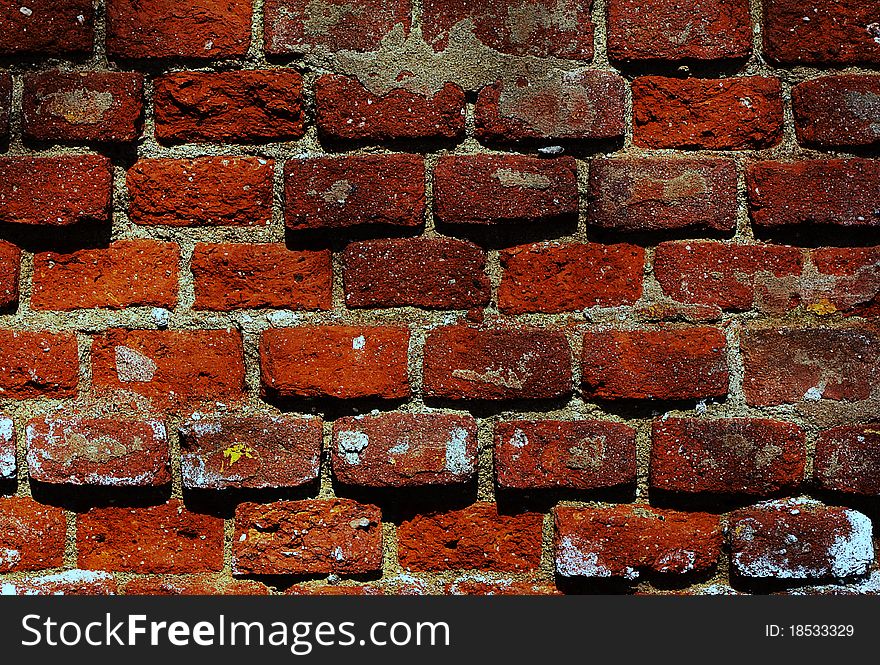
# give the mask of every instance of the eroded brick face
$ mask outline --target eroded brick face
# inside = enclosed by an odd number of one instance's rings
[[[29,498],[23,497],[0,497],[0,523],[3,527],[0,531],[0,572],[31,571],[59,567],[63,561],[66,527],[64,512],[59,508],[43,505]]]
[[[814,472],[817,482],[822,488],[835,491],[876,497],[880,492],[880,438],[880,425],[874,424],[843,426],[832,428],[821,433],[817,442]]]
[[[838,75],[818,78],[798,84],[792,90],[792,99],[797,137],[802,144],[822,148],[874,146],[880,141],[880,75]]]
[[[30,0],[25,7],[28,11],[21,11],[24,5],[11,2],[0,7],[0,54],[7,56],[21,55],[64,56],[85,54],[92,51],[94,36],[94,14],[91,0]]]

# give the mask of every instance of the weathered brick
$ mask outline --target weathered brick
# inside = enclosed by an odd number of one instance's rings
[[[584,394],[589,397],[610,400],[633,399],[682,400],[721,397],[727,394],[729,377],[726,355],[726,339],[719,329],[708,327],[689,327],[646,330],[587,332],[584,337],[582,355],[582,379]]]
[[[21,577],[14,580],[4,580],[0,585],[0,595],[19,595],[23,596],[46,595],[75,595],[98,596],[115,595],[118,590],[117,583],[111,574],[100,571],[88,571],[76,569],[69,569],[61,572],[48,575],[38,575]]]
[[[435,329],[429,332],[425,343],[423,391],[427,397],[454,400],[544,399],[561,397],[570,393],[572,388],[571,354],[567,339],[562,332],[532,328],[483,329],[461,326],[453,326]]]
[[[19,283],[21,260],[21,251],[15,244],[0,240],[0,310],[8,310],[13,308],[19,303]]]
[[[63,561],[66,533],[66,523],[63,509],[40,504],[27,497],[0,497],[0,573],[37,570],[60,567]]]
[[[398,529],[398,554],[401,566],[408,570],[421,571],[436,571],[462,569],[474,569],[498,571],[521,571],[537,569],[540,564],[542,535],[542,515],[537,513],[503,514],[493,503],[478,503],[461,510],[416,516],[401,523]]]
[[[364,574],[379,571],[382,565],[382,527],[380,510],[375,506],[344,499],[317,499],[302,501],[281,501],[266,505],[251,503],[240,504],[236,509],[232,567],[234,574]]]
[[[629,232],[686,231],[731,233],[736,229],[737,210],[737,175],[734,160],[706,158],[612,158],[592,160],[590,167],[588,220],[590,224],[606,231]]]
[[[193,59],[211,59],[244,56],[250,44],[252,6],[250,0],[191,0],[181,3],[170,0],[107,0],[107,51],[112,58],[129,59],[169,58],[180,56]]]
[[[260,343],[261,375],[264,394],[275,397],[331,397],[343,399],[366,398],[401,399],[410,395],[407,372],[407,360],[409,333],[406,328],[386,326],[361,327],[345,326],[307,326],[297,328],[268,330],[263,333]]]
[[[817,274],[805,274],[801,288],[801,296],[807,310],[820,314],[831,314],[835,312],[851,313],[862,316],[880,316],[880,247],[823,247],[810,251],[810,262]]]
[[[578,208],[578,191],[575,159],[568,157],[551,160],[523,156],[474,154],[459,156],[442,156],[436,166],[434,177],[435,213],[439,221],[451,224],[480,224],[513,223],[548,221],[576,216]]]
[[[92,344],[92,366],[93,384],[98,391],[123,390],[146,396],[162,406],[184,405],[191,401],[241,398],[244,390],[244,363],[241,335],[235,330],[166,331],[111,329],[94,338]]]
[[[274,161],[256,157],[203,157],[192,159],[146,159],[137,161],[127,173],[126,182],[130,197],[129,217],[135,224],[146,225],[194,226],[232,225],[237,226],[268,225],[271,218]]]
[[[106,222],[110,219],[112,194],[112,165],[108,158],[96,155],[55,157],[9,157],[0,159],[0,222],[7,223],[59,226],[74,224],[78,222]]]
[[[126,583],[123,590],[126,595],[151,596],[214,596],[218,595],[229,596],[257,596],[268,595],[269,591],[267,587],[260,582],[252,580],[229,580],[219,576],[204,574],[170,578],[166,577],[146,577],[136,578]]]
[[[834,329],[824,328],[793,328],[745,330],[740,338],[744,367],[743,390],[748,404],[755,406],[766,406],[820,399],[854,401],[868,399],[880,386],[880,337],[870,328],[851,327]]]
[[[840,426],[821,432],[817,440],[814,461],[814,472],[816,483],[821,489],[871,496],[880,496],[880,424],[874,423],[865,425]]]
[[[445,50],[455,34],[469,29],[478,42],[496,51],[519,56],[553,57],[589,60],[593,59],[593,26],[590,14],[592,0],[581,2],[574,0],[513,0],[500,7],[487,0],[425,0],[422,17],[424,38],[437,52]]]
[[[383,239],[349,244],[343,255],[345,300],[348,307],[390,307],[413,306],[434,309],[464,309],[488,304],[491,294],[489,279],[485,272],[486,253],[473,243],[445,238],[414,238],[410,239]]]
[[[32,479],[44,483],[120,487],[139,487],[164,485],[171,483],[168,436],[164,423],[158,420],[144,421],[84,418],[46,418],[29,420],[26,430],[28,471]]]
[[[480,573],[463,576],[444,586],[444,593],[448,595],[505,596],[531,596],[562,595],[555,587],[543,584],[515,580],[508,578],[495,578],[483,577]]]
[[[529,312],[555,313],[597,307],[608,307],[633,304],[641,297],[645,257],[643,248],[628,244],[606,245],[595,243],[560,243],[556,241],[523,246],[500,251],[500,261],[503,272],[498,294],[498,307],[504,312],[514,314]]]
[[[354,78],[329,74],[320,77],[315,83],[316,109],[316,122],[321,137],[333,141],[388,142],[403,139],[449,140],[463,137],[465,126],[465,93],[456,83],[447,82],[434,92],[422,94],[401,87],[383,91],[371,91]]]
[[[0,396],[12,399],[25,399],[41,397],[61,398],[74,396],[78,385],[79,373],[78,347],[75,335],[71,333],[30,332],[6,330],[0,330]]]
[[[738,418],[705,420],[693,418],[663,418],[653,422],[650,467],[650,483],[652,488],[677,492],[764,495],[794,490],[803,482],[806,460],[805,434],[798,425],[766,419]]]
[[[797,305],[797,281],[803,269],[802,250],[793,247],[757,244],[731,244],[716,242],[680,241],[663,243],[656,248],[654,259],[654,273],[664,292],[678,302],[715,305],[725,310],[746,311],[752,308],[786,310]]]
[[[827,76],[805,81],[793,87],[791,93],[797,139],[802,144],[819,148],[856,147],[871,147],[880,143],[880,75],[847,75]]]
[[[718,517],[707,513],[689,513],[658,509],[639,505],[620,505],[606,508],[557,507],[554,512],[555,524],[554,544],[556,574],[565,577],[637,579],[641,572],[682,575],[702,572],[712,569],[721,556],[722,534]]]
[[[28,0],[27,4],[6,1],[0,8],[0,55],[6,56],[29,55],[52,56],[81,55],[92,51],[94,36],[93,20],[94,16],[92,0]]]
[[[625,105],[626,83],[618,74],[589,70],[575,73],[562,73],[554,77],[520,75],[514,80],[504,79],[483,88],[477,97],[475,136],[481,141],[490,144],[511,144],[549,140],[570,141],[588,140],[599,141],[621,140],[625,132]]]
[[[880,160],[852,158],[848,159],[832,159],[789,162],[754,162],[747,166],[746,177],[752,221],[758,228],[769,229],[802,225],[856,227],[880,227],[880,208],[877,201],[877,192],[880,187]]]
[[[0,481],[14,479],[17,473],[16,450],[16,439],[14,422],[11,418],[4,416],[0,416]]]
[[[635,79],[632,85],[633,95],[633,140],[639,147],[660,148],[731,150],[768,148],[779,143],[782,137],[783,115],[781,86],[778,79],[759,77],[735,77],[723,79],[682,79],[647,76]]]
[[[494,435],[494,454],[497,483],[502,488],[522,490],[562,488],[587,490],[612,487],[634,483],[636,479],[636,448],[635,431],[626,425],[614,422],[590,420],[566,421],[551,420],[529,421],[521,420],[496,423]]]
[[[375,586],[357,585],[323,585],[319,586],[293,585],[284,591],[284,595],[303,596],[379,596],[384,595],[383,591]]]
[[[285,69],[217,72],[180,72],[162,75],[155,79],[155,118],[157,139],[164,142],[253,142],[282,141],[301,137],[304,133],[302,86],[302,76],[294,70]]]
[[[608,34],[608,54],[611,59],[628,62],[693,60],[710,61],[745,58],[751,53],[752,32],[748,0],[661,0],[649,3],[638,0],[610,0],[607,6]]]
[[[185,423],[181,428],[181,471],[184,487],[188,489],[206,489],[249,488],[253,489],[298,487],[316,481],[319,473],[322,430],[320,419],[305,419],[282,416],[256,416],[210,417],[201,416]]]
[[[156,306],[173,308],[177,302],[179,249],[177,244],[147,240],[118,240],[105,248],[80,250],[69,253],[44,252],[34,255],[32,283],[31,308],[38,310],[70,310],[84,308],[104,308],[117,309],[140,306]]]
[[[32,140],[65,143],[88,142],[132,142],[140,136],[142,125],[143,95],[143,76],[137,73],[115,72],[65,72],[54,70],[25,75],[22,105],[22,129],[25,137]]]
[[[764,4],[764,51],[772,60],[792,64],[880,64],[880,27],[878,23],[878,8],[876,0],[767,0]]]
[[[0,142],[8,136],[9,130],[9,117],[12,106],[12,76],[5,72],[0,72]]]
[[[290,159],[285,166],[285,221],[287,228],[295,230],[348,227],[369,224],[413,227],[424,223],[425,204],[425,179],[423,158],[415,155],[365,155],[344,157],[327,157],[308,159]]]
[[[224,521],[220,518],[189,511],[179,499],[171,499],[165,504],[140,508],[106,507],[94,508],[77,516],[77,533],[78,565],[85,569],[143,573],[174,574],[220,570],[223,564]]]
[[[411,0],[364,0],[354,3],[349,0],[327,0],[318,4],[307,0],[266,0],[264,11],[264,30],[267,53],[274,55],[293,53],[307,53],[319,48],[332,50],[369,51],[377,50],[383,38],[397,26],[402,26],[404,35],[409,32],[411,21]]]
[[[470,481],[476,473],[477,455],[477,425],[472,417],[455,415],[387,413],[382,415],[342,418],[336,421],[333,428],[332,459],[334,477],[343,484],[370,487],[406,487],[430,485],[448,485]]]
[[[191,263],[195,292],[194,309],[227,310],[265,307],[316,310],[330,309],[332,302],[332,277],[331,256],[329,251],[290,251],[282,244],[230,244],[199,244],[195,247]]]
[[[829,507],[810,499],[786,499],[766,502],[736,511],[729,516],[728,527],[732,567],[735,573],[746,578],[782,580],[798,580],[847,577],[866,573],[874,562],[871,520],[863,514],[846,508]]]

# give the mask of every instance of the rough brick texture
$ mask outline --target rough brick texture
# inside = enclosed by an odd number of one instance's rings
[[[842,426],[829,429],[820,434],[816,445],[814,473],[817,484],[824,489],[869,496],[880,496],[880,434],[880,423],[864,425]]]
[[[9,56],[27,55],[54,56],[82,55],[92,51],[94,38],[94,14],[92,0],[30,0],[25,4],[7,1],[0,9],[0,55]],[[22,12],[22,6],[29,10]]]
[[[5,416],[0,416],[0,482],[14,479],[17,472],[16,434],[14,420]]]
[[[880,141],[880,75],[839,75],[823,77],[803,82],[792,88],[792,100],[797,138],[804,145],[822,148],[876,146]]]
[[[40,397],[70,397],[75,395],[79,378],[78,350],[76,337],[71,333],[46,333],[0,330],[0,396],[12,399],[26,399]]]
[[[64,554],[66,526],[64,512],[59,508],[43,505],[25,497],[0,497],[0,573],[28,571],[60,567],[62,563]]]
[[[0,240],[0,310],[8,310],[17,305],[19,298],[19,283],[21,263],[21,251],[16,245]]]

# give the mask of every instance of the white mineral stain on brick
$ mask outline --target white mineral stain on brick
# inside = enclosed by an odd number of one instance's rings
[[[829,549],[830,574],[835,577],[845,577],[865,574],[873,563],[874,555],[871,520],[865,515],[853,510],[846,510],[846,515],[851,527],[850,533],[843,536],[838,536]]]
[[[19,550],[8,548],[4,548],[0,547],[0,567],[6,567],[11,568],[18,564],[21,558],[21,554]]]
[[[101,122],[108,110],[112,107],[114,99],[111,93],[81,89],[54,93],[46,96],[40,103],[40,110],[56,117],[62,118],[68,123],[80,125],[92,125]]]
[[[493,173],[493,177],[500,182],[502,186],[509,188],[515,187],[529,189],[545,190],[550,188],[552,184],[550,178],[542,174],[537,173],[525,172],[504,168],[500,168]]]
[[[369,438],[367,434],[362,432],[346,430],[339,432],[338,439],[338,448],[339,452],[344,458],[348,464],[355,465],[360,464],[361,460],[360,456],[369,444]]]
[[[55,585],[83,585],[109,583],[113,578],[111,574],[99,571],[89,571],[77,569],[73,569],[37,578],[29,578],[18,581],[4,583],[0,589],[0,595],[41,595],[46,593]],[[64,595],[64,591],[55,591],[52,595]]]
[[[14,428],[13,422],[10,418],[0,417],[0,479],[11,478],[15,476],[16,472],[16,458],[15,443],[13,438]]]
[[[466,429],[462,428],[457,428],[452,431],[449,440],[446,445],[446,457],[445,466],[446,470],[456,475],[466,475],[473,472],[473,460],[469,459],[467,453],[467,447],[468,433]]]
[[[524,431],[520,429],[516,429],[514,433],[510,440],[510,445],[516,448],[522,448],[526,446],[529,442],[528,438]]]
[[[410,448],[409,441],[405,440],[388,449],[389,454],[394,455],[400,455],[404,454],[408,452]]]
[[[116,369],[119,381],[126,383],[131,382],[148,382],[152,380],[158,367],[154,361],[136,350],[123,346],[117,346],[115,349],[115,355]]]
[[[558,574],[565,577],[611,577],[611,570],[599,563],[597,552],[585,552],[576,545],[569,536],[562,538],[556,552],[556,569]]]
[[[365,337],[362,335],[357,337],[352,340],[352,348],[355,350],[361,350],[365,348],[366,341]]]

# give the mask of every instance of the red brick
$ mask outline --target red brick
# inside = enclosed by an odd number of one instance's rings
[[[191,0],[181,3],[170,0],[107,0],[107,49],[111,58],[130,59],[167,58],[181,56],[192,59],[211,59],[244,56],[248,50],[251,34],[251,2],[247,0]]]
[[[764,51],[772,59],[783,63],[824,64],[880,64],[880,29],[877,25],[878,19],[878,6],[876,0],[767,0],[764,4]]]
[[[803,82],[793,87],[791,92],[797,137],[800,144],[821,148],[852,147],[871,147],[880,144],[880,75],[839,75],[822,77]]]
[[[331,256],[329,251],[290,251],[282,244],[197,244],[191,262],[195,291],[194,309],[227,310],[265,307],[316,310],[330,309],[332,305],[332,277]]]
[[[132,142],[140,136],[142,125],[143,95],[143,75],[136,73],[110,72],[64,72],[56,70],[25,75],[22,105],[22,129],[25,137],[37,141],[52,141],[62,143],[89,142]]]
[[[15,479],[17,474],[16,449],[16,438],[14,420],[5,416],[0,416],[0,481]]]
[[[578,208],[578,195],[575,159],[567,157],[551,160],[521,156],[475,155],[441,156],[434,173],[435,214],[440,222],[454,224],[534,223],[576,216]]]
[[[283,69],[218,72],[181,72],[162,75],[155,79],[155,109],[156,137],[163,142],[251,142],[282,141],[301,137],[304,133],[302,86],[302,76],[294,70]]]
[[[757,307],[761,309],[776,308],[784,311],[797,305],[796,285],[803,268],[802,251],[796,248],[776,245],[744,244],[729,244],[717,242],[681,241],[662,243],[656,248],[654,259],[654,273],[665,293],[677,301],[686,303],[716,305],[725,310],[746,311]]]
[[[610,59],[629,62],[694,60],[711,61],[745,58],[751,53],[752,32],[748,0],[663,0],[647,3],[637,0],[610,0],[607,6],[608,34],[608,54]]]
[[[106,222],[110,220],[112,195],[112,165],[108,158],[96,155],[55,157],[10,157],[0,159],[0,222],[7,223],[59,226],[74,224],[80,222]]]
[[[343,484],[370,487],[408,487],[430,485],[448,485],[470,481],[476,473],[477,457],[477,427],[473,417],[460,415],[387,413],[383,415],[342,418],[334,422],[332,452],[333,473],[335,478]]]
[[[409,332],[406,328],[386,326],[363,327],[341,326],[309,326],[296,328],[267,330],[263,333],[260,343],[261,377],[264,394],[276,397],[331,397],[343,399],[367,398],[402,399],[410,395],[407,372],[407,360]]]
[[[73,333],[58,333],[0,330],[0,396],[11,399],[25,399],[41,397],[63,398],[75,396],[79,377],[79,364],[77,340]]]
[[[816,501],[807,499],[787,499],[766,502],[736,511],[729,516],[728,532],[730,541],[732,571],[745,578],[784,580],[797,580],[847,577],[867,573],[874,560],[871,520],[866,516],[851,509],[825,506]]]
[[[818,313],[830,314],[838,311],[864,316],[880,316],[880,247],[826,247],[812,250],[810,254],[810,260],[817,273],[814,283],[805,278],[802,288],[802,296],[808,310]]]
[[[382,527],[380,510],[375,506],[344,499],[317,499],[302,501],[281,501],[266,505],[251,503],[240,504],[236,509],[232,572],[239,575],[316,574],[361,574],[378,572],[382,566]]]
[[[706,158],[612,158],[592,160],[590,167],[588,220],[590,224],[606,231],[631,232],[686,231],[731,233],[735,230],[738,211],[736,166],[734,160]]]
[[[496,579],[492,578],[483,578],[479,574],[471,576],[463,576],[444,586],[444,594],[449,595],[502,596],[533,596],[562,595],[555,587],[542,584],[523,581],[518,581],[507,578]]]
[[[747,403],[753,406],[767,406],[819,399],[853,401],[868,399],[880,386],[880,337],[870,328],[851,327],[834,329],[824,328],[802,328],[756,329],[743,331],[741,344],[744,366],[743,388]]]
[[[183,405],[191,401],[235,399],[244,396],[244,367],[241,334],[233,330],[166,331],[111,329],[93,339],[92,348],[92,364],[93,384],[98,391],[117,390],[128,391],[148,397],[161,406]]]
[[[763,495],[796,490],[803,480],[806,460],[805,433],[797,425],[765,419],[740,418],[704,420],[693,418],[663,418],[653,422],[650,468],[650,487],[674,492]]]
[[[395,88],[379,93],[369,90],[354,78],[329,74],[320,77],[315,83],[316,109],[316,122],[320,134],[323,138],[333,141],[387,142],[402,139],[422,139],[445,140],[463,137],[465,126],[465,93],[457,84],[447,82],[435,92],[422,94],[402,88]]]
[[[285,166],[285,218],[287,228],[295,230],[339,228],[368,224],[413,227],[423,225],[425,209],[425,179],[423,158],[416,155],[365,155],[289,160]]]
[[[19,283],[21,259],[21,251],[17,246],[5,241],[0,240],[0,310],[8,310],[13,308],[19,303]]]
[[[800,225],[857,227],[880,227],[880,208],[877,201],[877,192],[880,187],[880,160],[852,158],[802,161],[796,162],[755,162],[748,165],[746,173],[750,210],[753,222],[759,228],[770,229]]]
[[[530,421],[519,420],[496,423],[494,438],[494,454],[497,483],[500,487],[517,490],[562,488],[588,490],[631,484],[636,481],[636,442],[634,429],[619,423],[593,420],[561,421],[552,420]]]
[[[363,52],[377,50],[383,38],[400,24],[404,35],[408,34],[411,23],[411,0],[361,0],[354,4],[346,0],[327,0],[318,4],[307,0],[266,0],[264,11],[264,30],[267,53],[274,55],[293,53],[308,53],[318,46],[335,51],[342,50]]]
[[[506,313],[516,314],[530,312],[555,313],[597,307],[608,307],[633,304],[641,297],[644,266],[644,250],[638,246],[622,244],[613,245],[570,243],[563,244],[556,241],[523,246],[501,251],[500,258],[503,274],[498,293],[498,307]]]
[[[176,244],[149,240],[119,240],[102,249],[86,249],[64,254],[53,252],[38,253],[34,257],[31,307],[36,310],[70,310],[84,308],[99,308],[122,309],[127,307],[148,306],[174,307],[177,301],[179,248]]]
[[[54,56],[86,54],[92,52],[94,36],[93,20],[94,15],[92,0],[28,0],[27,4],[6,1],[0,8],[0,55],[5,56],[29,55]],[[25,6],[30,10],[29,14],[20,10]]]
[[[501,514],[497,505],[490,503],[477,503],[465,509],[442,513],[419,515],[401,523],[398,529],[398,554],[401,566],[408,570],[421,571],[436,571],[460,569],[473,569],[499,571],[521,571],[537,569],[540,564],[543,516],[537,513]]]
[[[816,446],[814,464],[814,472],[817,485],[822,489],[871,496],[880,496],[880,424],[875,423],[866,425],[855,425],[835,427],[820,433]]]
[[[47,575],[22,577],[14,580],[4,580],[2,584],[2,594],[27,596],[42,595],[79,595],[94,596],[115,595],[118,590],[116,581],[111,574],[99,571],[87,571],[76,569],[69,569],[58,573]]]
[[[555,532],[554,541],[556,573],[563,577],[616,578],[637,579],[642,571],[665,574],[690,574],[708,571],[716,565],[721,555],[722,535],[718,516],[705,513],[687,513],[633,505],[620,505],[606,508],[588,508],[556,507],[555,512]]]
[[[358,585],[337,585],[331,586],[325,585],[317,586],[293,585],[284,591],[284,595],[303,596],[379,596],[384,595],[382,590],[374,586]]]
[[[486,143],[511,144],[544,140],[574,141],[579,140],[621,140],[625,132],[625,80],[616,74],[590,70],[575,73],[561,73],[554,77],[520,75],[514,80],[502,80],[481,89],[476,102],[476,138]]]
[[[481,44],[501,53],[523,56],[570,58],[590,61],[593,57],[593,26],[590,14],[592,0],[581,2],[574,0],[513,0],[501,7],[487,0],[425,0],[423,12],[423,36],[436,52],[446,50],[452,36],[465,25]]]
[[[174,574],[220,570],[223,565],[224,522],[221,518],[190,512],[178,498],[161,505],[135,508],[111,507],[94,508],[77,516],[77,533],[78,565],[85,569],[143,573]]]
[[[200,226],[230,225],[235,226],[269,225],[271,216],[274,161],[255,157],[203,157],[192,159],[146,159],[138,161],[128,172],[126,180],[130,197],[129,218],[137,225]]]
[[[0,573],[37,570],[60,567],[63,562],[66,533],[65,515],[62,509],[40,504],[27,497],[0,497]]]
[[[639,147],[658,148],[731,150],[768,148],[779,143],[782,137],[783,115],[781,86],[778,79],[758,77],[737,77],[722,79],[682,79],[648,76],[635,79],[633,83],[633,141]]]
[[[31,479],[44,483],[120,487],[140,487],[165,485],[171,482],[168,435],[164,423],[159,420],[136,421],[131,420],[80,418],[47,418],[29,420],[26,431],[28,471]]]
[[[184,487],[188,489],[207,489],[248,488],[252,489],[300,487],[318,479],[322,438],[321,419],[306,419],[266,415],[268,416],[201,417],[189,421],[181,427],[181,471]]]
[[[548,399],[568,395],[572,388],[571,354],[567,339],[562,332],[534,328],[482,329],[459,326],[437,328],[428,333],[424,351],[424,392],[427,397],[454,400]]]
[[[490,282],[485,272],[485,252],[473,243],[444,238],[414,238],[410,239],[387,239],[350,243],[343,254],[345,303],[350,307],[390,307],[413,306],[434,309],[464,309],[488,304],[491,294]]]
[[[587,332],[584,338],[582,354],[582,379],[586,397],[610,400],[631,399],[682,400],[721,397],[727,394],[729,377],[726,356],[726,339],[718,329],[709,327],[691,327],[645,330]]]
[[[124,585],[124,595],[152,596],[256,596],[269,595],[269,590],[265,585],[257,581],[249,580],[227,580],[220,576],[208,575],[193,575],[182,577],[168,578],[146,577],[133,579]]]
[[[12,106],[12,78],[8,73],[0,72],[0,140],[5,139],[9,133],[9,117]]]

